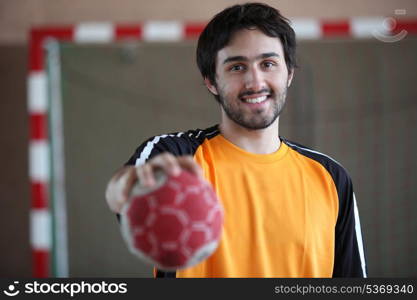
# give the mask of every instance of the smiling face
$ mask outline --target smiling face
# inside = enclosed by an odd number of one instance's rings
[[[229,44],[218,52],[216,62],[216,83],[212,84],[207,78],[204,82],[213,94],[217,95],[222,108],[222,114],[223,122],[230,120],[244,128],[254,130],[267,128],[276,121],[284,106],[287,89],[291,83],[293,72],[288,72],[281,42],[278,38],[268,36],[256,29],[249,30],[244,29],[235,33]]]

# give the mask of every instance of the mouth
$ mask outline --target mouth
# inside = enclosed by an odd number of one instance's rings
[[[268,94],[266,95],[260,95],[254,96],[256,95],[242,97],[240,98],[242,102],[252,104],[259,104],[264,102],[270,98],[270,95]]]

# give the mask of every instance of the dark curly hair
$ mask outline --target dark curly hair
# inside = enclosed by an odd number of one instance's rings
[[[279,38],[283,46],[286,64],[289,71],[297,67],[295,54],[296,46],[295,32],[290,25],[290,21],[281,15],[277,9],[262,3],[247,3],[240,5],[235,5],[227,8],[216,15],[207,25],[199,37],[196,53],[197,64],[203,77],[208,79],[214,86],[216,83],[215,79],[216,75],[216,58],[218,51],[225,47],[230,41],[234,33],[243,29],[251,29],[255,28],[261,31],[268,36]]]

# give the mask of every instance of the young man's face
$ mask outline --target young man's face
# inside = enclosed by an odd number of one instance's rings
[[[223,112],[223,116],[248,129],[263,129],[275,122],[285,104],[286,92],[291,82],[293,73],[288,73],[281,41],[277,38],[269,37],[257,29],[249,30],[243,29],[234,34],[229,44],[218,52],[216,62],[216,85],[212,85],[206,78],[206,84],[211,92],[219,96]]]

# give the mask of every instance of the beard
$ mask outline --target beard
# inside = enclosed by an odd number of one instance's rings
[[[238,96],[237,104],[227,100],[223,92],[220,89],[218,94],[216,99],[220,104],[228,117],[237,124],[249,130],[258,130],[267,128],[279,117],[285,106],[286,100],[287,88],[281,93],[277,94],[271,90],[265,90],[254,92],[244,92]],[[257,94],[255,93],[268,93],[270,97],[265,101],[272,101],[271,105],[266,109],[258,109],[248,112],[242,105],[240,98],[245,95]]]

